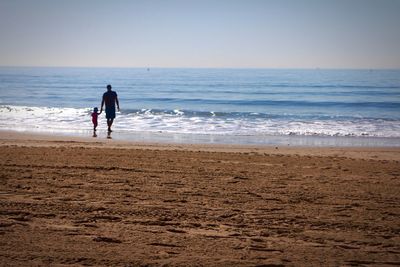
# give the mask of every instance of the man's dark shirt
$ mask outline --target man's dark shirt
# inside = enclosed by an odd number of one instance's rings
[[[115,111],[115,104],[117,96],[117,93],[114,91],[108,91],[103,94],[103,98],[105,105],[106,109],[114,109]]]

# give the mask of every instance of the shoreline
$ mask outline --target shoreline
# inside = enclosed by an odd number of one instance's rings
[[[131,149],[168,150],[200,151],[244,153],[294,155],[311,156],[337,156],[355,158],[386,160],[400,160],[400,147],[330,147],[304,146],[270,145],[252,145],[230,144],[188,144],[160,142],[131,141],[102,138],[98,138],[64,135],[57,135],[10,131],[0,130],[0,146],[9,146],[46,147],[53,146],[58,147],[62,146],[102,148]]]
[[[122,130],[116,130],[110,134],[113,141],[132,143],[151,143],[164,144],[187,145],[208,145],[259,146],[263,147],[276,146],[309,147],[350,147],[372,147],[396,147],[400,148],[400,137],[381,137],[359,136],[329,136],[307,135],[262,135],[258,136],[248,135],[237,135],[203,134],[158,132],[130,132]],[[90,140],[103,140],[107,138],[108,134],[107,130],[101,129],[97,130],[97,138],[93,138],[93,130],[69,131],[40,131],[34,130],[0,129],[0,132],[39,136],[75,138]]]

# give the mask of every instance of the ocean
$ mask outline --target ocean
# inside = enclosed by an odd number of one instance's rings
[[[8,130],[86,136],[92,136],[92,127],[90,114],[93,107],[100,107],[102,95],[106,90],[106,85],[110,83],[118,94],[121,110],[115,121],[112,135],[114,139],[125,140],[183,143],[254,144],[353,146],[400,146],[400,70],[336,70],[314,69],[228,69],[130,68],[88,68],[0,67],[0,130]],[[99,118],[98,139],[106,136],[106,123],[103,113]]]

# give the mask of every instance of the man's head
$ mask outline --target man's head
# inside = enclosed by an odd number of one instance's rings
[[[107,85],[107,90],[110,91],[111,91],[112,87],[111,85]]]

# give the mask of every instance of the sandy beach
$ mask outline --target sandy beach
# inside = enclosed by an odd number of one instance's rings
[[[120,142],[114,140],[47,136],[0,132],[0,266],[391,266],[400,265],[400,148],[363,148],[261,147],[151,144]]]

